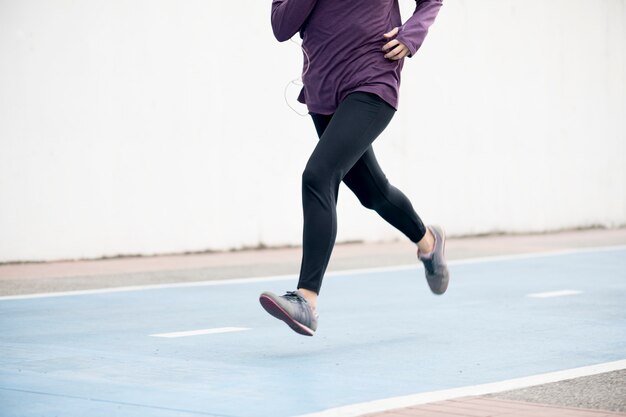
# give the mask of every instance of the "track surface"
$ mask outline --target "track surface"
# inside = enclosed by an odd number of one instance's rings
[[[479,384],[624,359],[626,355],[626,248],[609,250],[480,262],[459,262],[451,266],[451,285],[447,294],[439,298],[428,293],[422,270],[415,268],[357,273],[338,273],[325,280],[318,333],[311,339],[299,336],[261,310],[257,298],[262,290],[284,291],[292,283],[283,280],[155,289],[28,299],[0,299],[0,411],[3,416],[158,416],[293,416],[371,400]],[[246,330],[173,338],[153,337],[157,334],[227,327],[248,328]],[[543,298],[528,295],[568,290],[576,293]]]

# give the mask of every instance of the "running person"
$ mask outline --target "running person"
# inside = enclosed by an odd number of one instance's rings
[[[413,56],[421,46],[442,4],[442,0],[416,0],[416,9],[412,16],[402,25],[398,0],[273,0],[271,18],[273,31],[278,41],[286,41],[299,32],[306,52],[303,73],[303,87],[298,100],[306,104],[317,132],[319,140],[307,163],[302,176],[302,195],[304,218],[302,262],[297,289],[280,296],[267,292],[261,294],[260,301],[265,310],[275,317],[284,321],[297,333],[312,336],[317,328],[317,299],[336,238],[336,205],[339,186],[342,181],[352,190],[364,206],[373,210],[417,244],[417,256],[424,264],[427,281],[433,294],[442,294],[447,290],[449,276],[444,257],[445,235],[440,226],[425,226],[404,194],[390,184],[378,164],[371,145],[390,122],[398,106],[398,91],[404,58]]]

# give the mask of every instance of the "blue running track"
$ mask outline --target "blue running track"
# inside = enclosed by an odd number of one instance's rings
[[[404,268],[357,273],[336,273],[326,278],[322,294],[318,334],[311,338],[296,335],[287,326],[264,313],[257,300],[262,290],[282,292],[296,283],[282,279],[189,287],[174,287],[22,299],[0,298],[0,415],[4,417],[62,416],[66,417],[133,416],[141,417],[182,416],[286,417],[390,397],[479,384],[626,359],[626,247],[544,256],[452,263],[450,291],[442,297],[431,295],[420,268]],[[172,338],[150,336],[154,334],[224,327],[249,328],[243,331]],[[575,294],[535,299],[527,295],[572,289]]]

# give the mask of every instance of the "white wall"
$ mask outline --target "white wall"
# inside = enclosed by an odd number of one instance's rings
[[[175,252],[266,245],[299,244],[301,236],[300,174],[316,140],[311,121],[295,114],[284,104],[283,87],[300,72],[301,56],[297,45],[275,43],[269,25],[270,0],[231,1],[115,0],[70,1],[0,0],[0,261],[41,260]],[[421,52],[405,66],[400,112],[374,147],[390,181],[407,193],[425,222],[442,222],[453,235],[493,232],[542,231],[594,225],[626,225],[626,0],[526,0],[447,0]],[[339,208],[339,240],[379,240],[402,237],[371,212],[362,209],[346,187],[341,189]],[[404,11],[411,12],[414,1],[400,0]],[[288,97],[295,103],[296,89]]]

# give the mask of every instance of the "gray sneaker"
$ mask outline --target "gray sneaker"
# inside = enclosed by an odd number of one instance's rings
[[[449,279],[449,274],[445,259],[445,233],[441,226],[427,226],[435,238],[435,246],[433,251],[425,257],[418,251],[418,258],[424,265],[427,281],[431,290],[434,294],[441,295],[447,290]]]
[[[292,329],[297,333],[308,336],[312,336],[316,332],[318,316],[312,310],[304,296],[298,291],[288,291],[284,296],[278,296],[270,292],[263,292],[260,296],[259,300],[263,308],[274,317],[283,321]]]

